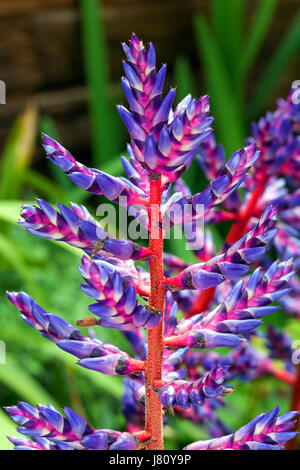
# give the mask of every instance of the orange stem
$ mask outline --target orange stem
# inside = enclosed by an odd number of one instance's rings
[[[146,397],[145,408],[146,406],[146,430],[151,436],[151,440],[147,446],[148,450],[164,450],[163,435],[163,413],[162,406],[153,388],[155,381],[162,379],[162,359],[164,346],[163,335],[163,318],[159,325],[148,332],[148,350],[145,373]],[[161,179],[156,180],[150,180],[150,207],[149,211],[150,227],[150,240],[149,247],[152,251],[153,257],[149,259],[151,289],[150,290],[149,304],[163,313],[164,309],[165,291],[163,284],[164,275],[163,272],[163,233],[160,227],[161,217],[161,196],[162,192]]]
[[[269,359],[267,364],[267,359],[265,359],[264,363],[266,364],[266,368],[270,374],[271,374],[276,378],[282,381],[294,386],[296,382],[296,377],[295,375],[290,373],[285,370],[278,367],[276,365],[271,359]]]
[[[137,371],[144,371],[145,369],[145,361],[138,360],[133,358],[130,358],[130,366],[132,370]]]
[[[151,439],[151,435],[148,431],[144,430],[140,431],[138,431],[133,434],[138,438],[138,440],[141,442],[147,441],[147,440]]]
[[[291,385],[295,385],[296,381],[296,378],[291,374],[283,370],[279,369],[274,369],[271,371],[275,378],[276,378]]]

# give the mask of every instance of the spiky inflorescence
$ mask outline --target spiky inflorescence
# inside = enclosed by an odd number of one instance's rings
[[[183,409],[187,409],[195,405],[202,405],[207,398],[214,398],[225,395],[233,391],[232,387],[223,385],[223,383],[226,378],[227,373],[227,369],[226,365],[221,367],[217,367],[195,381],[191,380],[176,380],[170,383],[162,384],[157,388],[158,397],[162,404],[167,408],[172,410],[176,406]]]
[[[197,379],[203,373],[202,370],[209,371],[214,368],[221,366],[225,366],[229,368],[227,374],[227,380],[239,379],[241,381],[247,381],[252,380],[267,374],[270,374],[290,384],[294,384],[295,380],[295,375],[288,372],[291,368],[287,362],[287,371],[282,367],[278,367],[276,362],[272,361],[273,354],[269,355],[261,349],[255,346],[249,341],[241,343],[224,356],[214,351],[203,352],[190,350],[186,355],[184,359],[184,365],[187,371],[187,375],[191,378]]]
[[[203,191],[192,196],[174,195],[175,201],[168,204],[168,210],[164,216],[168,223],[179,224],[199,217],[199,211],[203,209],[204,215],[215,206],[225,201],[243,182],[247,173],[259,156],[259,152],[255,145],[251,145],[241,150],[234,153],[224,166],[216,178],[210,182],[208,186]],[[191,206],[191,209],[185,215],[184,206]],[[182,211],[177,210],[181,207]]]
[[[37,330],[46,338],[56,343],[62,349],[80,359],[78,364],[89,369],[93,369],[106,374],[119,375],[124,375],[129,374],[135,371],[144,369],[143,362],[130,358],[128,354],[111,344],[102,342],[98,339],[85,337],[79,332],[79,330],[58,316],[47,312],[43,309],[29,296],[23,292],[11,292],[7,293],[9,299],[17,308],[21,313],[21,318],[30,326]]]
[[[214,135],[210,134],[201,145],[199,153],[197,160],[201,167],[206,177],[210,182],[218,178],[224,172],[225,162],[226,164],[225,151],[223,146],[217,143]],[[233,212],[235,212],[242,202],[240,197],[239,192],[234,190],[227,199],[223,200],[223,205],[228,209]]]
[[[133,285],[138,295],[148,297],[150,284],[149,273],[142,268],[138,268],[132,261],[121,262],[115,259],[102,257],[92,260],[85,256],[81,259],[82,263],[79,267],[79,270],[82,276],[89,286],[94,289],[89,290],[83,289],[86,293],[93,293],[99,299],[104,298],[102,293],[103,289],[103,282],[118,273],[122,280],[122,285],[125,287]]]
[[[126,239],[117,239],[110,236],[102,227],[90,214],[84,206],[79,206],[73,203],[70,204],[70,208],[62,204],[58,205],[60,212],[56,211],[51,205],[42,200],[37,200],[40,207],[27,205],[22,207],[21,217],[25,220],[18,223],[30,233],[37,236],[58,241],[63,241],[72,246],[82,249],[89,254],[99,253],[108,256],[116,256],[121,259],[125,260],[132,259],[141,259],[149,257],[149,250],[138,245],[138,244]]]
[[[298,178],[299,168],[300,142],[299,137],[299,125],[300,121],[299,102],[293,102],[296,90],[292,90],[289,95],[287,100],[280,100],[277,108],[274,113],[268,113],[265,117],[261,118],[257,124],[253,124],[252,129],[252,136],[249,140],[250,143],[255,142],[258,147],[261,151],[261,158],[257,161],[249,178],[249,181],[265,181],[271,175],[278,175],[280,171],[284,174],[289,175],[293,180]]]
[[[129,181],[122,177],[118,178],[112,176],[99,170],[88,168],[84,165],[76,161],[70,153],[56,141],[47,135],[43,135],[43,141],[46,152],[51,161],[65,172],[73,182],[83,189],[94,194],[100,195],[104,194],[110,201],[123,202],[121,196],[126,197],[126,204],[139,204],[143,205],[147,203],[147,194]]]
[[[252,345],[253,332],[261,323],[260,319],[276,310],[270,303],[278,299],[294,311],[299,305],[299,283],[293,276],[292,265],[288,258],[293,257],[294,269],[299,270],[299,247],[296,241],[300,227],[299,193],[290,191],[299,179],[299,153],[300,105],[294,105],[292,96],[279,103],[277,112],[260,121],[248,146],[235,152],[226,163],[224,151],[212,134],[208,96],[197,99],[188,96],[173,110],[174,88],[163,98],[163,86],[166,69],[165,64],[157,73],[154,47],[151,43],[147,49],[134,34],[128,45],[122,45],[125,52],[123,87],[131,111],[118,105],[118,111],[129,132],[131,140],[127,147],[128,158],[120,158],[127,178],[111,176],[104,172],[81,164],[59,143],[44,134],[44,147],[51,161],[65,172],[75,184],[87,191],[123,205],[142,227],[149,232],[149,248],[126,239],[118,239],[105,231],[83,206],[71,204],[69,208],[60,204],[57,211],[44,201],[38,200],[38,206],[24,206],[21,214],[23,227],[35,236],[63,241],[86,252],[79,269],[85,281],[82,290],[97,302],[89,307],[96,317],[86,317],[76,322],[80,326],[98,325],[121,330],[135,353],[134,359],[116,346],[100,341],[92,331],[89,337],[83,336],[77,328],[59,317],[45,311],[26,293],[9,293],[8,297],[21,313],[23,320],[65,351],[79,358],[79,365],[100,373],[125,376],[122,408],[127,421],[127,432],[91,429],[83,419],[66,407],[64,417],[49,405],[9,407],[7,411],[20,425],[19,432],[34,438],[10,438],[17,449],[65,450],[69,449],[130,450],[147,446],[151,450],[163,448],[163,406],[180,416],[206,425],[214,440],[191,444],[187,449],[274,449],[296,435],[292,431],[294,412],[278,418],[278,409],[260,416],[232,435],[217,414],[217,409],[224,404],[221,396],[233,390],[224,383],[231,378],[247,380],[269,373],[291,384],[295,381],[294,369],[287,364],[288,346],[278,347],[278,335],[270,330],[268,340],[269,354]],[[189,245],[201,262],[192,265],[176,256],[163,253],[163,241],[172,225],[181,225]],[[197,223],[202,216],[205,226],[233,220],[234,225],[221,252],[215,250],[213,230],[205,234],[203,247],[194,247],[190,232],[202,233]],[[193,195],[181,177],[199,150],[198,160],[210,182],[205,189]],[[272,263],[264,254],[272,244],[285,261]],[[233,348],[224,356],[214,351],[192,351],[191,348],[209,349],[224,346]],[[196,290],[213,293],[200,309]],[[290,182],[286,185],[276,178],[283,167]],[[133,261],[149,261],[149,273]],[[280,212],[279,237],[275,224],[277,204]],[[180,309],[191,317],[190,310],[199,315],[185,319],[180,317]],[[257,269],[242,280],[254,264]],[[212,300],[216,303],[213,310],[208,309]],[[237,191],[243,183],[244,195]],[[146,303],[139,306],[138,295]],[[142,326],[149,330],[147,339]]]
[[[223,437],[206,441],[199,441],[186,446],[184,450],[274,450],[282,448],[286,442],[296,436],[297,433],[291,431],[295,424],[294,419],[298,412],[293,412],[287,413],[278,417],[279,408],[277,407],[270,411],[269,413],[260,415],[234,433]]]
[[[19,402],[19,406],[5,407],[7,412],[19,426],[17,431],[25,436],[33,437],[30,440],[26,437],[13,437],[9,436],[9,440],[14,444],[16,450],[125,450],[135,450],[140,442],[138,437],[127,432],[119,432],[107,429],[94,429],[90,427],[84,419],[68,407],[64,408],[65,417],[60,413],[51,405],[39,405],[35,408],[27,403],[23,402]]]
[[[255,145],[260,152],[260,157],[255,161],[247,175],[244,186],[245,194],[243,200],[236,191],[222,204],[231,211],[232,219],[239,221],[242,217],[245,209],[247,216],[255,215],[255,211],[267,208],[265,204],[261,207],[264,198],[261,193],[265,190],[265,194],[268,194],[268,204],[272,203],[282,205],[283,200],[279,194],[279,200],[271,192],[271,185],[279,183],[278,176],[283,174],[291,186],[297,189],[299,181],[298,177],[299,169],[300,142],[299,135],[300,123],[299,87],[292,89],[287,100],[278,100],[278,107],[273,113],[269,113],[252,126],[252,135],[246,140],[249,145]],[[212,134],[202,143],[198,160],[205,174],[209,180],[214,180],[218,176],[225,159],[223,147],[218,143]],[[295,200],[292,193],[287,196]]]
[[[225,164],[225,151],[222,145],[218,144],[217,143],[214,135],[212,133],[202,144],[200,148],[199,155],[197,156],[197,160],[202,168],[205,175],[208,180],[211,181],[217,178],[220,172],[223,168]]]
[[[148,329],[155,327],[161,322],[161,312],[151,310],[149,307],[137,304],[137,293],[134,285],[123,285],[122,276],[118,271],[111,273],[103,267],[98,267],[96,263],[91,263],[87,257],[83,257],[82,264],[79,269],[87,284],[81,286],[82,290],[90,297],[98,301],[89,306],[89,310],[100,318],[94,323],[109,328],[116,328],[124,331],[132,330],[138,327],[142,326]]]
[[[124,416],[126,420],[126,427],[127,431],[132,432],[136,432],[144,429],[145,425],[145,412],[143,404],[139,403],[135,395],[134,388],[137,378],[125,377],[123,383],[122,410]]]
[[[156,62],[155,51],[151,42],[147,50],[139,39],[133,34],[129,46],[122,44],[128,61],[123,63],[125,76],[122,80],[123,87],[131,112],[122,106],[118,106],[119,113],[128,130],[131,137],[131,150],[137,161],[151,174],[162,173],[164,184],[175,180],[188,168],[202,141],[210,134],[212,119],[208,116],[209,108],[208,96],[195,100],[189,95],[177,106],[173,114],[171,110],[175,95],[175,90],[171,89],[164,99],[162,93],[166,69],[165,65],[156,73]]]
[[[165,345],[173,347],[188,347],[212,349],[216,347],[227,346],[235,347],[244,339],[237,335],[250,333],[261,324],[260,318],[275,313],[277,307],[267,305],[286,294],[290,290],[285,288],[288,282],[294,275],[292,262],[274,262],[265,274],[258,267],[245,283],[241,280],[237,282],[227,298],[212,311],[205,314],[196,315],[189,319],[183,319],[177,325],[173,334],[165,339]],[[232,365],[231,374],[235,375],[232,370],[239,362],[242,367],[238,374],[252,375],[275,371],[274,367],[268,358],[263,358],[263,354],[256,354],[253,367],[253,355],[247,355],[243,354],[242,357],[228,358],[224,361],[220,358],[211,366],[216,367],[219,363]],[[290,383],[294,379],[290,377]]]
[[[256,269],[246,282],[242,280],[238,281],[224,301],[213,310],[203,315],[194,316],[190,319],[180,321],[175,329],[178,334],[191,333],[189,332],[204,329],[212,329],[220,332],[237,334],[240,333],[247,333],[260,324],[256,319],[269,315],[275,312],[279,308],[267,305],[278,299],[291,290],[284,288],[290,279],[294,276],[293,265],[291,261],[282,263],[275,262],[271,265],[267,272],[263,273],[260,267]]]
[[[258,223],[253,229],[234,244],[224,253],[212,258],[207,263],[200,263],[192,265],[182,271],[174,278],[166,283],[169,285],[176,286],[188,289],[205,289],[216,286],[226,279],[235,279],[247,273],[249,269],[247,265],[252,263],[259,258],[263,256],[270,242],[276,234],[277,230],[275,226],[277,209],[270,206],[264,213]]]

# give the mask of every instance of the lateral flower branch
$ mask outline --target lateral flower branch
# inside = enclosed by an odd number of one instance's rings
[[[66,243],[84,252],[79,269],[84,282],[80,288],[92,301],[89,314],[78,320],[76,326],[42,308],[26,292],[8,292],[8,298],[20,312],[22,320],[64,351],[76,357],[80,366],[99,373],[124,377],[122,408],[126,421],[126,430],[93,429],[74,411],[66,407],[63,414],[50,405],[36,405],[21,402],[16,406],[7,407],[6,411],[17,424],[21,437],[8,437],[17,450],[164,450],[164,428],[169,413],[205,425],[212,439],[186,444],[186,450],[263,450],[280,449],[296,437],[295,418],[300,407],[299,380],[291,363],[292,350],[290,337],[272,327],[257,332],[264,317],[271,315],[279,308],[272,303],[279,301],[290,314],[299,316],[300,288],[296,275],[300,268],[300,246],[298,238],[300,227],[299,205],[300,105],[294,103],[292,91],[287,100],[279,101],[277,110],[259,121],[245,147],[237,151],[226,161],[224,151],[213,135],[208,95],[196,100],[189,95],[174,108],[175,88],[163,95],[166,64],[157,71],[155,50],[151,42],[147,48],[134,33],[128,45],[123,44],[125,55],[122,85],[130,109],[121,105],[116,108],[130,135],[126,156],[121,158],[126,177],[116,177],[77,162],[71,153],[50,137],[43,134],[44,148],[50,160],[63,171],[72,182],[84,190],[124,206],[148,233],[148,247],[129,239],[114,237],[97,222],[84,206],[71,203],[70,207],[60,204],[55,208],[41,199],[33,206],[23,205],[20,224],[33,235]],[[295,410],[280,416],[278,407],[254,418],[251,422],[234,432],[218,417],[218,408],[226,405],[226,396],[236,390],[229,381],[252,380],[268,373],[294,387]],[[195,264],[163,251],[168,227],[188,228],[197,234],[202,229],[197,223],[202,216],[205,229],[203,246],[194,246],[189,236],[187,242],[195,255]],[[123,333],[133,351],[131,355],[112,344],[100,340],[92,329],[86,337],[79,330],[85,326],[95,326],[101,332],[101,328],[115,328]],[[209,183],[193,195],[182,178],[195,156]],[[209,227],[231,220],[232,227],[221,251],[217,253]],[[216,348],[229,347],[228,354],[218,354]],[[266,254],[271,247],[278,255],[278,260]]]

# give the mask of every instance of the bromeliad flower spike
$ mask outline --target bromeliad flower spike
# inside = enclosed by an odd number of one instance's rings
[[[294,420],[298,410],[279,416],[278,408],[254,418],[250,423],[234,432],[218,418],[218,408],[226,405],[226,395],[235,391],[228,381],[232,379],[249,380],[268,373],[292,385],[296,382],[296,374],[288,359],[290,340],[285,337],[285,350],[278,346],[281,334],[271,329],[267,337],[257,330],[264,318],[278,309],[271,302],[279,301],[293,311],[299,297],[299,288],[294,276],[299,266],[295,231],[300,229],[299,213],[295,210],[300,201],[297,191],[293,194],[278,177],[280,167],[285,166],[290,188],[297,179],[299,160],[299,105],[294,105],[291,97],[280,103],[277,112],[260,121],[246,147],[235,152],[226,163],[224,150],[213,135],[208,96],[197,99],[188,96],[174,108],[175,88],[163,95],[166,66],[156,69],[155,51],[152,43],[147,47],[133,34],[128,45],[122,44],[126,57],[122,84],[129,107],[118,106],[118,112],[130,135],[127,151],[129,158],[121,157],[126,177],[117,177],[79,163],[65,148],[48,136],[43,135],[44,147],[49,158],[80,188],[125,206],[130,214],[140,221],[149,234],[148,248],[131,240],[114,238],[91,215],[85,207],[70,203],[70,208],[58,203],[58,209],[39,199],[36,206],[23,206],[20,224],[33,235],[67,243],[84,252],[79,271],[83,278],[82,290],[91,300],[89,316],[79,319],[76,326],[45,310],[25,292],[9,292],[8,298],[20,312],[22,320],[64,351],[77,358],[79,365],[96,373],[124,376],[123,412],[127,422],[125,430],[95,429],[67,406],[61,413],[49,405],[36,405],[20,402],[18,406],[7,407],[6,411],[19,426],[18,431],[25,437],[8,437],[17,449],[44,450],[134,450],[139,449],[160,450],[164,448],[164,426],[170,413],[206,426],[213,439],[185,445],[187,450],[222,449],[279,449],[296,436]],[[220,253],[215,250],[211,232],[206,230],[203,248],[194,248],[195,264],[190,264],[173,254],[163,252],[167,226],[186,224],[198,230],[197,221],[202,216],[206,226],[232,220],[235,224]],[[193,196],[182,177],[196,155],[209,181],[207,186]],[[133,357],[114,345],[101,341],[101,328],[114,328],[123,333],[132,347]],[[253,338],[266,339],[268,350],[264,353],[253,344]],[[85,337],[80,331],[80,326],[95,326],[99,331],[99,339],[94,331]],[[283,260],[272,260],[267,252],[270,247],[283,254]],[[230,347],[226,357],[211,349]],[[293,220],[294,231],[287,231],[288,220]],[[237,189],[243,186],[245,202]]]

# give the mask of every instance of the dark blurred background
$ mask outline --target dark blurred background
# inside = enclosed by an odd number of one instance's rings
[[[6,364],[0,364],[0,406],[11,405],[21,399],[32,403],[49,402],[59,407],[69,405],[88,419],[94,427],[124,428],[125,423],[120,410],[122,383],[118,378],[97,374],[74,365],[75,361],[28,327],[19,319],[16,311],[5,298],[5,290],[25,290],[47,309],[71,322],[86,315],[89,301],[79,290],[81,280],[76,268],[81,255],[65,245],[34,238],[17,225],[22,202],[41,197],[52,203],[84,202],[93,212],[99,200],[74,188],[67,178],[49,164],[41,148],[40,133],[44,131],[61,142],[79,161],[116,175],[122,171],[119,156],[124,151],[127,137],[114,105],[124,101],[120,84],[123,54],[121,42],[127,41],[133,31],[146,42],[152,41],[156,47],[158,64],[168,62],[167,86],[176,85],[178,100],[190,92],[194,95],[210,94],[216,135],[229,154],[244,145],[245,139],[251,132],[251,122],[275,107],[277,97],[286,97],[294,80],[300,79],[300,13],[298,0],[171,0],[80,0],[0,0],[0,79],[6,83],[6,104],[0,104],[0,339],[6,346]],[[237,391],[225,400],[227,405],[220,414],[234,429],[260,413],[280,404],[283,412],[289,410],[290,394],[289,387],[267,376],[252,383],[239,385]],[[208,437],[206,428],[172,418],[166,429],[166,448],[181,448],[190,441]],[[0,408],[0,449],[11,448],[5,435],[15,433],[14,427]],[[206,181],[196,165],[185,177],[195,191],[200,191]],[[122,335],[102,328],[99,337],[128,350],[128,345]],[[300,338],[300,324],[281,315],[279,325]],[[175,244],[174,252],[186,259],[192,255],[184,251],[184,245]]]
[[[1,78],[7,84],[7,105],[0,108],[0,149],[2,149],[14,118],[22,111],[26,103],[36,103],[41,113],[49,114],[55,120],[62,142],[77,155],[88,155],[91,141],[87,101],[88,92],[85,79],[85,70],[83,53],[82,14],[78,1],[74,0],[1,0],[0,9],[0,48]],[[205,66],[198,55],[197,40],[193,20],[198,12],[210,17],[210,0],[161,1],[147,0],[102,0],[102,14],[99,10],[99,18],[103,25],[107,48],[106,52],[109,70],[109,86],[106,92],[116,104],[120,98],[120,76],[122,72],[122,64],[123,52],[120,44],[128,39],[133,31],[147,42],[152,41],[157,48],[158,63],[168,62],[168,82],[174,84],[174,70],[179,56],[184,56],[189,62],[198,93],[206,93],[205,80],[206,73]],[[296,15],[299,4],[297,0],[271,1],[278,4],[267,33],[248,76],[247,98],[251,97],[257,83],[269,60],[280,44]],[[292,81],[300,76],[299,61],[295,53],[278,77],[276,85],[268,92],[263,104],[264,110],[274,108],[276,96],[286,96]],[[247,38],[255,10],[260,1],[245,1],[247,10],[245,16],[246,22],[242,27],[242,34]],[[242,47],[237,51],[240,57],[243,53]],[[229,21],[224,16],[223,21]]]

